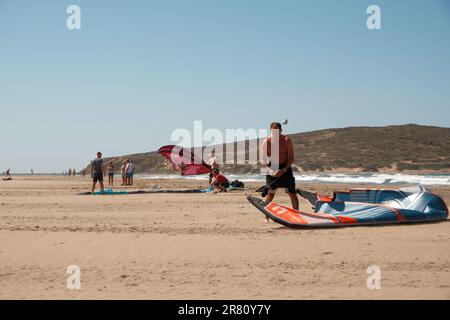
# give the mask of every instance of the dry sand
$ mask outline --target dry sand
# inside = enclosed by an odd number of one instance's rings
[[[371,227],[306,230],[290,230],[275,223],[263,224],[263,215],[248,203],[245,198],[250,191],[221,194],[172,194],[93,196],[80,196],[75,194],[89,189],[90,180],[78,177],[74,179],[62,177],[17,177],[12,181],[0,181],[0,299],[11,299],[264,299],[450,299],[450,223],[446,221],[441,223]],[[181,188],[204,187],[203,181],[169,180],[139,180],[137,188],[146,188],[156,185],[166,188]],[[70,265],[79,265],[81,269],[81,290],[66,289],[66,268]],[[366,285],[367,269],[371,264],[381,267],[381,290],[369,290]],[[335,188],[344,189],[349,186],[338,186],[310,184],[304,188],[327,193]],[[432,188],[450,204],[450,188]],[[277,202],[288,203],[287,196],[279,194]],[[302,202],[302,209],[308,209],[306,204]]]

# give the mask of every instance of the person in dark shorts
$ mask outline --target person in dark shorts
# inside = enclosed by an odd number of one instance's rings
[[[210,185],[214,188],[215,188],[221,192],[226,192],[227,190],[230,186],[229,180],[219,172],[219,169],[212,169],[213,177],[212,181]]]
[[[262,144],[261,151],[261,163],[268,173],[266,176],[266,202],[272,202],[276,193],[276,189],[283,187],[290,197],[293,209],[298,210],[299,208],[299,202],[296,191],[295,178],[291,166],[294,162],[294,153],[292,140],[288,137],[281,134],[282,130],[282,125],[276,121],[270,124],[271,136],[265,139]],[[278,150],[277,154],[272,154],[272,149],[275,153]],[[266,218],[265,222],[269,222],[269,218]]]
[[[103,153],[99,152],[97,154],[97,158],[92,161],[91,162],[91,174],[93,181],[92,190],[92,194],[94,194],[95,189],[97,181],[99,182],[101,190],[102,191],[104,190],[103,179],[103,178],[106,173],[103,160],[102,158],[102,154]]]

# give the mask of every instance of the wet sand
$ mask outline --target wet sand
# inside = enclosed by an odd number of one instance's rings
[[[427,224],[306,230],[291,230],[275,223],[264,224],[262,214],[247,202],[245,197],[262,184],[250,184],[250,190],[221,194],[156,194],[100,196],[80,196],[76,193],[90,190],[90,179],[43,176],[27,177],[23,176],[10,181],[0,181],[0,299],[304,299],[450,299],[450,225],[449,221]],[[206,182],[194,180],[138,180],[136,188],[204,188]],[[78,265],[81,269],[81,290],[69,290],[66,286],[68,265]],[[368,275],[366,271],[371,264],[381,267],[381,290],[369,290],[366,285]],[[343,185],[307,184],[303,188],[328,194],[334,189],[348,189]],[[432,189],[450,203],[450,186]],[[276,201],[288,205],[288,197],[280,192]],[[303,200],[300,208],[310,210]]]

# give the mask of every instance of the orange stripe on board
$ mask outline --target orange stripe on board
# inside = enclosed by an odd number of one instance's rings
[[[281,206],[275,203],[270,203],[264,208],[268,211],[274,215],[288,222],[296,224],[309,224],[308,221],[301,217],[297,211],[293,209],[287,207]]]
[[[320,196],[320,194],[318,197],[320,201],[326,202],[330,202],[334,200],[333,199],[329,197],[324,196]]]
[[[329,214],[321,213],[311,213],[301,212],[301,214],[302,214],[309,217],[318,219],[322,219],[331,220],[333,223],[338,224],[339,222],[339,220],[334,216]]]
[[[336,218],[338,218],[342,223],[347,224],[352,224],[357,223],[357,220],[353,218],[346,216],[336,216]]]
[[[288,215],[290,216],[284,215],[283,214],[283,218],[287,221],[298,224],[302,224],[305,225],[310,223],[302,217],[302,216],[297,213],[295,213],[289,212]]]

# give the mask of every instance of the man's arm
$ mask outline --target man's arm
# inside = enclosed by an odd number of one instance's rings
[[[277,170],[275,174],[274,175],[275,177],[279,177],[285,173],[291,166],[294,162],[294,158],[293,145],[292,140],[289,138],[287,138],[286,142],[287,156],[285,168]]]
[[[295,159],[294,158],[294,152],[293,143],[291,139],[289,138],[287,138],[287,156],[286,167],[284,168],[288,169],[293,164]]]
[[[269,159],[268,155],[267,150],[268,139],[265,139],[262,144],[261,147],[260,156],[260,160],[262,167],[267,168],[269,167],[268,161]]]

